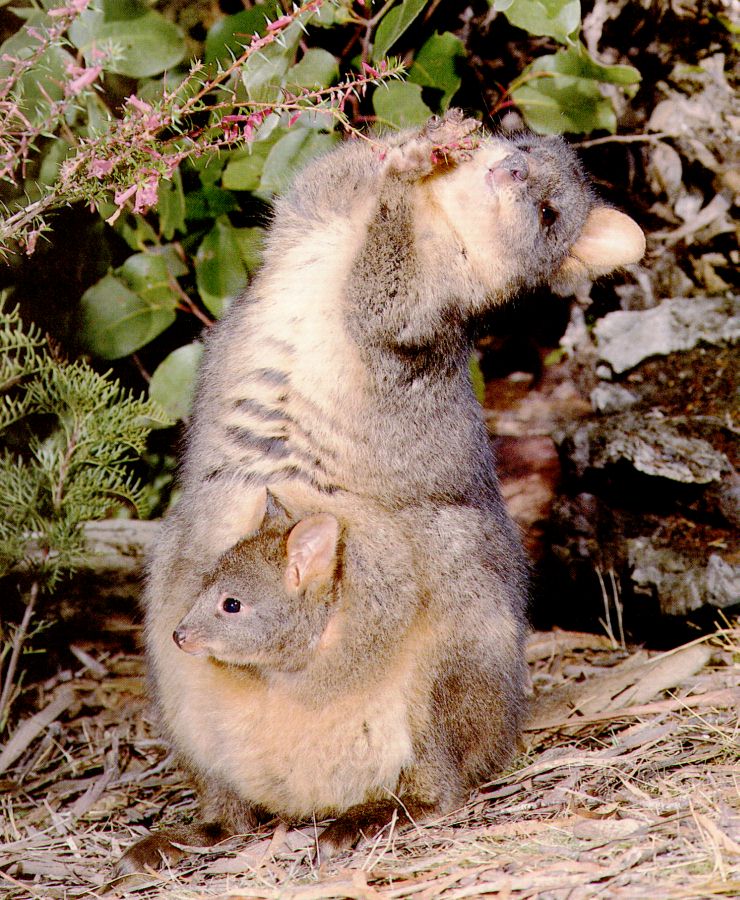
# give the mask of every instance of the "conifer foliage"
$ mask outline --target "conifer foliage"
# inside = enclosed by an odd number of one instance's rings
[[[60,360],[35,326],[24,330],[17,310],[7,311],[0,306],[0,434],[15,434],[16,440],[0,452],[0,577],[13,572],[23,573],[28,588],[22,621],[17,625],[0,625],[4,649],[0,657],[3,677],[0,695],[0,732],[6,722],[10,703],[17,690],[15,676],[38,596],[54,588],[62,577],[74,571],[84,554],[85,542],[82,526],[86,521],[103,518],[119,505],[129,506],[142,515],[145,506],[143,490],[129,468],[142,453],[151,427],[171,424],[155,403],[134,397],[111,378],[99,375],[82,360],[71,363]]]

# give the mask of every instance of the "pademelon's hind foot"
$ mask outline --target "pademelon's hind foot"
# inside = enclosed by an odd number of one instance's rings
[[[352,848],[362,839],[371,839],[395,820],[396,827],[403,828],[428,818],[438,812],[438,806],[412,797],[404,797],[401,802],[394,800],[372,801],[352,806],[324,829],[318,840],[318,861],[323,862],[341,852]]]
[[[209,846],[215,844],[229,836],[231,832],[219,823],[208,823],[200,825],[176,827],[159,831],[140,840],[127,851],[118,862],[115,869],[116,878],[145,872],[149,869],[157,869],[176,864],[187,855],[187,851],[176,845]]]

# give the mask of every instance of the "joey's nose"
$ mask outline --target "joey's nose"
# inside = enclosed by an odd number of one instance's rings
[[[182,649],[184,644],[187,640],[187,634],[186,630],[181,627],[177,627],[173,632],[172,636],[173,640],[178,647]]]
[[[506,184],[514,182],[525,182],[529,176],[529,167],[527,159],[525,155],[522,151],[516,151],[493,165],[490,170],[490,176],[494,183],[499,184]]]
[[[172,637],[177,646],[184,652],[194,656],[202,656],[208,653],[208,648],[207,643],[203,641],[202,637],[194,636],[191,630],[181,625],[179,625],[173,632]]]

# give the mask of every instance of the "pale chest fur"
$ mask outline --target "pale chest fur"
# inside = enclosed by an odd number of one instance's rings
[[[387,797],[396,790],[401,769],[413,759],[408,704],[414,665],[413,659],[397,663],[372,689],[338,694],[328,703],[317,698],[302,700],[291,675],[272,676],[269,682],[216,664],[207,659],[180,659],[172,657],[177,666],[158,672],[163,682],[174,678],[179,682],[176,694],[164,689],[163,698],[176,697],[176,707],[164,703],[162,711],[177,745],[187,748],[188,760],[201,775],[217,779],[249,802],[286,816],[300,818],[330,814],[369,799]]]

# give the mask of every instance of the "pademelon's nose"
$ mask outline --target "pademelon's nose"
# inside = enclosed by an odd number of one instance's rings
[[[525,154],[521,151],[515,151],[491,166],[490,171],[490,176],[494,183],[503,185],[514,182],[525,182],[529,176],[529,165]]]
[[[198,640],[183,626],[178,626],[173,632],[172,636],[173,640],[178,647],[185,652],[192,655],[202,655],[206,650],[203,644]]]

